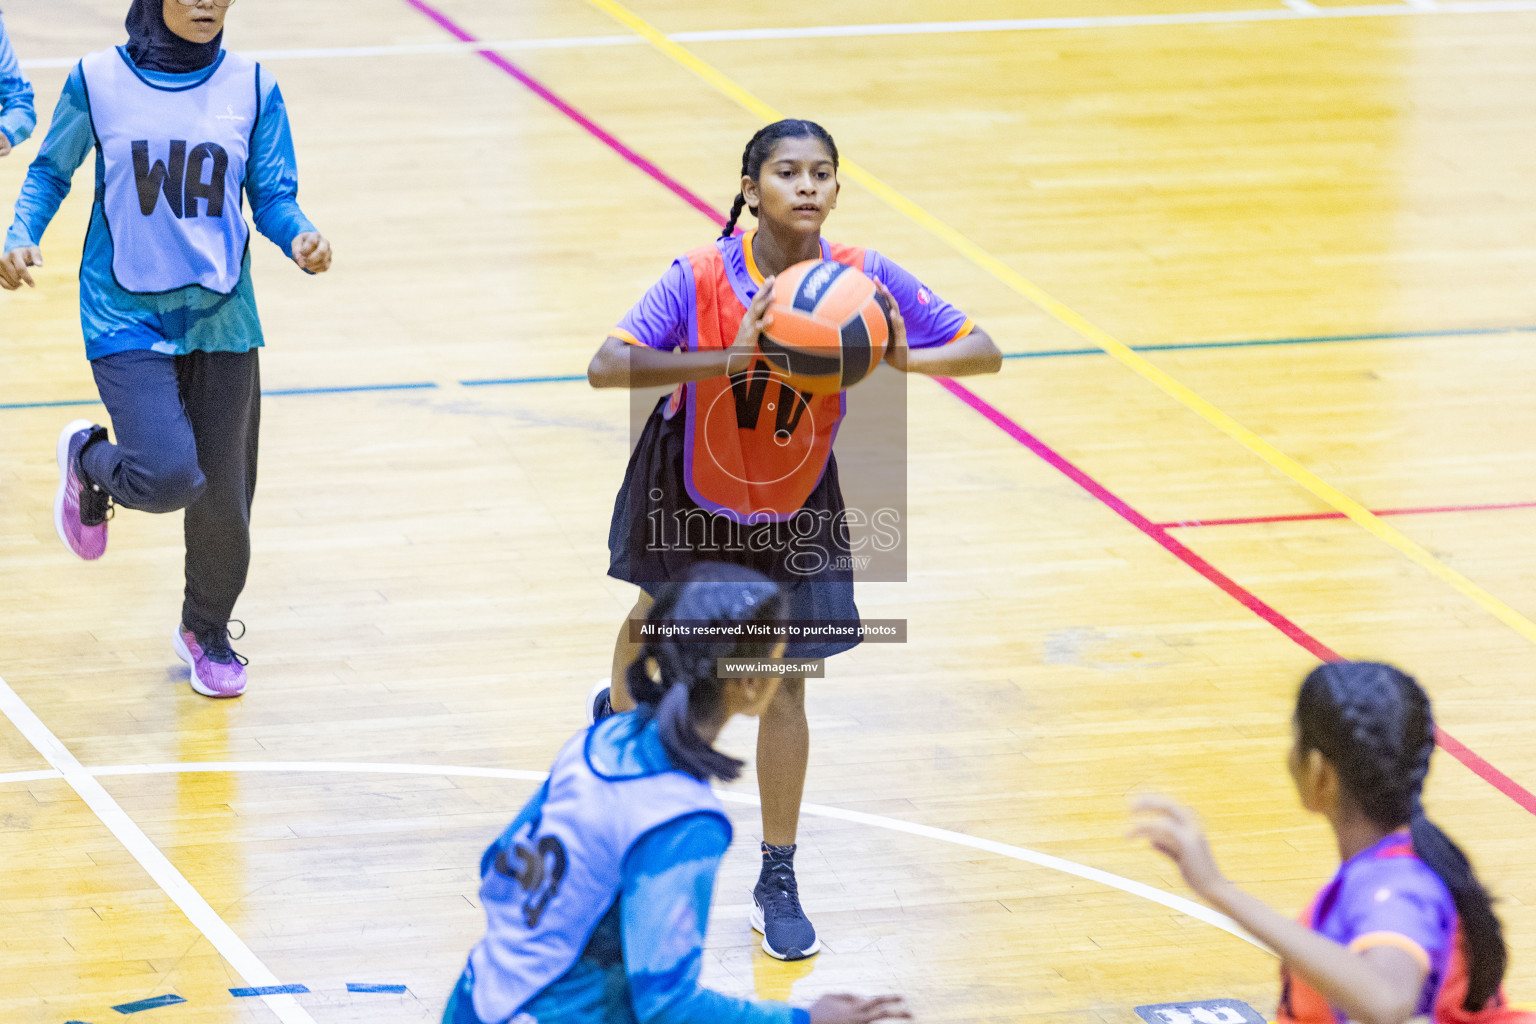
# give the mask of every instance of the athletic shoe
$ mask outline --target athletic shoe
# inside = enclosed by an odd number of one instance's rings
[[[762,948],[769,955],[777,959],[789,961],[804,959],[818,953],[821,947],[813,925],[806,916],[800,905],[791,855],[784,857],[766,855],[759,880],[753,892],[754,905],[751,914],[751,927],[764,935]]]
[[[85,560],[95,560],[101,558],[107,543],[107,522],[111,507],[110,497],[105,490],[87,481],[79,465],[79,455],[87,443],[107,438],[106,429],[81,418],[66,425],[58,437],[56,452],[59,471],[59,482],[54,504],[54,523],[59,537],[74,554]]]
[[[246,659],[233,651],[229,644],[227,627],[199,636],[182,626],[178,626],[173,637],[173,647],[178,657],[189,666],[189,683],[197,693],[210,697],[221,698],[240,696],[247,684]]]
[[[605,677],[596,682],[589,692],[586,705],[587,725],[593,725],[615,713],[610,699],[611,691],[611,686],[609,678]]]

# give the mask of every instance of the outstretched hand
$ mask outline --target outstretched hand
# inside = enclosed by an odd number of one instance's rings
[[[812,1005],[809,1012],[812,1024],[871,1024],[884,1020],[911,1020],[912,1016],[903,1003],[900,996],[892,995],[881,996],[868,999],[845,994],[823,996]]]
[[[293,260],[300,268],[315,274],[324,273],[331,266],[332,252],[329,241],[318,232],[305,232],[298,235],[293,239],[291,251]]]
[[[15,249],[0,255],[0,288],[7,290],[15,290],[24,283],[29,287],[36,287],[27,267],[32,266],[43,266],[43,256],[40,248],[34,246]]]
[[[1165,797],[1149,794],[1138,799],[1132,807],[1132,813],[1141,818],[1128,834],[1129,839],[1146,838],[1153,848],[1174,862],[1189,887],[1203,898],[1211,900],[1212,894],[1226,882],[1215,861],[1207,839],[1193,811]]]

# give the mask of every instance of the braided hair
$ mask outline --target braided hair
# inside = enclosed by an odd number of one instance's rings
[[[757,181],[760,177],[762,165],[772,153],[779,141],[788,138],[814,138],[820,140],[828,150],[835,170],[839,162],[838,150],[831,136],[824,128],[812,121],[800,119],[784,119],[764,126],[750,139],[743,152],[741,176]],[[719,238],[730,238],[735,230],[740,214],[745,206],[756,218],[757,208],[747,206],[744,194],[739,192],[733,202],[730,215]]]
[[[1320,665],[1305,678],[1298,696],[1295,719],[1300,752],[1317,750],[1337,771],[1343,791],[1369,820],[1387,830],[1409,825],[1414,853],[1439,875],[1452,895],[1466,943],[1469,979],[1463,1008],[1476,1013],[1499,991],[1507,964],[1507,951],[1489,894],[1476,877],[1466,855],[1423,811],[1420,798],[1436,740],[1429,696],[1413,678],[1391,666],[1379,663],[1342,661]]]
[[[663,746],[675,767],[701,780],[717,778],[727,781],[737,779],[744,762],[714,749],[698,732],[697,724],[717,717],[724,683],[716,674],[717,658],[760,658],[769,655],[777,643],[776,639],[741,639],[729,637],[705,642],[691,642],[663,636],[646,640],[627,672],[626,683],[644,719],[655,718]],[[716,625],[777,622],[782,616],[787,602],[782,588],[753,570],[733,564],[698,562],[683,582],[663,584],[647,617],[648,623],[687,621]]]

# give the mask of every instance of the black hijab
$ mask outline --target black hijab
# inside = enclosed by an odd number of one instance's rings
[[[207,44],[200,44],[182,38],[170,30],[165,23],[163,13],[163,0],[133,0],[125,22],[129,37],[127,46],[129,55],[136,66],[142,69],[167,73],[188,73],[206,68],[216,60],[220,51],[222,32]]]

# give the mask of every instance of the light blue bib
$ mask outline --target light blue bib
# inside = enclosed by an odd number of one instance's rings
[[[715,814],[730,828],[720,803],[707,784],[677,770],[632,774],[606,774],[593,764],[590,747],[619,730],[633,728],[632,716],[619,714],[568,740],[552,767],[541,810],[527,825],[502,836],[483,858],[480,895],[488,920],[487,935],[470,953],[475,1014],[484,1022],[503,1022],[577,962],[597,924],[620,893],[622,862],[633,845],[645,834],[669,821],[700,812]]]
[[[128,292],[151,295],[195,284],[224,296],[234,291],[250,234],[242,209],[242,190],[259,103],[259,66],[249,59],[224,51],[208,75],[195,85],[177,88],[158,87],[142,77],[119,47],[91,54],[80,61],[91,117],[104,167],[102,209],[112,243],[112,270],[118,285]]]

